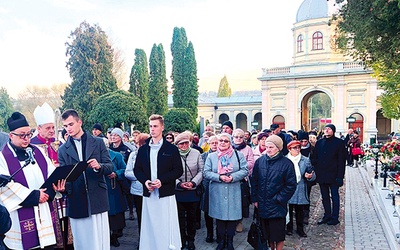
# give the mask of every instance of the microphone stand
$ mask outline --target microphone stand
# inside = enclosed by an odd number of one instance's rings
[[[4,187],[12,180],[15,175],[19,173],[22,169],[31,163],[31,161],[32,160],[29,159],[25,160],[25,164],[10,176],[4,175],[0,175],[0,188],[3,187]]]

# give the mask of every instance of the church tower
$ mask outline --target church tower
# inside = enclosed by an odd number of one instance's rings
[[[296,22],[292,30],[293,32],[293,65],[297,65],[318,62],[336,62],[343,61],[344,59],[343,55],[339,53],[335,49],[335,25],[330,23],[331,15],[337,11],[336,5],[334,0],[326,1],[328,0],[305,0],[299,7],[296,17]]]
[[[331,22],[332,15],[340,8],[334,0],[304,0],[298,10],[292,30],[293,34],[293,55],[291,65],[285,67],[263,68],[262,75],[259,79],[262,85],[262,123],[265,127],[273,123],[286,130],[301,130],[309,131],[313,129],[320,130],[328,123],[334,123],[337,129],[337,133],[341,132],[345,134],[349,128],[358,130],[363,141],[368,143],[379,136],[377,126],[381,123],[379,119],[379,110],[377,99],[379,94],[377,80],[371,76],[372,71],[365,68],[362,62],[358,62],[346,57],[337,51],[335,44],[335,24]],[[387,135],[387,130],[379,127],[379,133]]]

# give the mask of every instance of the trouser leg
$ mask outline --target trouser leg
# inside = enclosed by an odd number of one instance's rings
[[[331,218],[332,216],[331,202],[329,189],[329,184],[319,184],[321,193],[323,206],[325,211],[324,218],[324,219]]]
[[[339,191],[339,187],[336,185],[330,185],[330,189],[332,201],[332,218],[338,220],[339,216],[340,202]]]

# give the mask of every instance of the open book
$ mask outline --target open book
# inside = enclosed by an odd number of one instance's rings
[[[64,179],[68,182],[71,182],[76,180],[88,166],[87,162],[83,161],[79,162],[74,165],[61,166],[57,167],[41,187],[42,188],[47,188],[47,190],[53,190],[52,183],[57,184],[58,180],[60,180]]]

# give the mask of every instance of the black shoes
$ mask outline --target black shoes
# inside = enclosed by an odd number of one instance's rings
[[[110,238],[110,244],[115,247],[119,247],[120,245],[120,244],[116,235],[117,234],[112,234]]]
[[[207,243],[212,243],[214,240],[212,235],[207,235],[206,240]]]
[[[293,235],[293,231],[291,230],[286,230],[286,235],[291,236],[289,235]]]
[[[307,235],[302,228],[301,230],[297,230],[297,234],[301,237],[307,237]]]
[[[193,241],[189,241],[187,246],[188,250],[195,250],[195,246]]]
[[[322,220],[317,222],[318,225],[320,225],[328,223],[331,219],[332,218],[323,218]]]
[[[340,223],[341,222],[337,219],[332,219],[328,221],[327,224],[328,225],[336,225]]]

